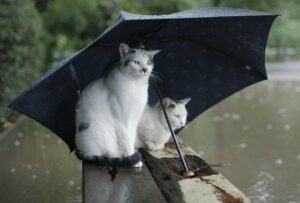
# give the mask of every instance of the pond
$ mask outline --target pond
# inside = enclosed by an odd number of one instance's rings
[[[226,163],[225,167],[217,169],[256,203],[265,203],[300,202],[300,133],[300,110],[299,106],[300,96],[300,82],[284,81],[264,81],[235,94],[204,113],[187,126],[180,134],[187,144],[191,146],[209,163]],[[80,162],[75,158],[74,154],[70,154],[66,145],[58,138],[49,131],[37,123],[27,118],[21,121],[5,135],[0,135],[0,159],[1,163],[0,174],[1,185],[0,190],[0,202],[57,202],[81,202],[81,179],[82,167]]]
[[[56,136],[39,124],[27,118],[24,118],[4,136],[0,137],[0,162],[1,160],[0,177],[1,182],[0,191],[0,202],[11,202],[15,203],[20,202],[56,203],[65,202],[81,202],[81,180],[82,168],[81,163],[75,158],[74,154],[70,154],[66,145]]]
[[[192,147],[209,163],[226,163],[225,167],[216,169],[240,189],[255,203],[267,203],[300,202],[300,138],[299,134],[300,130],[300,110],[299,106],[300,96],[300,82],[268,81],[264,81],[235,94],[229,98],[210,109],[197,118],[187,127],[180,133],[185,142]]]

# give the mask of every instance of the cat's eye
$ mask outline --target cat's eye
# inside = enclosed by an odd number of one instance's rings
[[[140,62],[136,60],[133,60],[134,63],[138,65],[140,64]]]
[[[152,61],[150,60],[148,60],[147,64],[150,65],[152,64]]]

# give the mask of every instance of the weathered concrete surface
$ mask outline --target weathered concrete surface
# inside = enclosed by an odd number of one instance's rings
[[[152,152],[141,150],[147,166],[155,181],[165,197],[167,202],[174,202],[178,203],[182,202],[191,203],[218,203],[222,202],[231,203],[250,203],[250,200],[238,189],[233,185],[223,176],[213,169],[190,148],[186,146],[183,146],[183,151],[186,155],[188,168],[193,169],[204,167],[194,178],[185,178],[180,175],[184,172],[176,152],[175,149],[165,148],[164,150]]]
[[[118,168],[113,181],[110,173],[109,175],[108,169],[103,167],[92,165],[87,163],[83,163],[83,202],[88,203],[94,203],[98,202],[105,203],[121,203],[125,202],[132,203],[164,203],[166,202],[163,196],[154,181],[152,177],[147,168],[144,165],[142,169],[126,168]]]

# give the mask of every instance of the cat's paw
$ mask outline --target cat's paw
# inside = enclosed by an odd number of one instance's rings
[[[140,161],[136,164],[132,166],[135,168],[139,168],[143,166],[143,165],[142,161]]]
[[[155,152],[160,151],[165,147],[162,145],[153,145],[152,147],[148,147],[148,150]]]

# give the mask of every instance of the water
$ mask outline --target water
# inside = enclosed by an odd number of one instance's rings
[[[217,169],[256,203],[293,203],[300,202],[300,138],[299,134],[300,130],[299,122],[300,118],[300,82],[282,81],[266,81],[254,85],[232,96],[204,113],[196,119],[186,128],[181,133],[181,137],[191,146],[206,160],[210,163],[226,163],[226,167]],[[29,119],[25,119],[5,136],[0,135],[0,178],[1,182],[0,191],[0,202],[57,202],[81,202],[81,165],[74,155],[69,153],[67,146],[58,138],[42,126]],[[273,78],[281,78],[276,72]],[[288,74],[284,79],[289,78]],[[295,77],[295,73],[290,75]]]
[[[20,123],[5,136],[0,136],[0,178],[1,182],[0,191],[0,203],[11,202],[15,203],[19,202],[56,203],[65,202],[63,203],[81,202],[81,173],[82,167],[80,162],[76,159],[74,155],[69,153],[67,146],[57,137],[40,125],[29,119],[24,119]]]
[[[203,114],[195,119],[190,125],[181,132],[182,137],[188,145],[192,146],[204,159],[210,163],[225,163],[227,167],[216,169],[222,173],[234,184],[244,192],[253,202],[266,203],[300,202],[300,135],[299,137],[300,127],[299,123],[300,117],[300,82],[282,81],[267,81],[254,85],[234,95],[207,111]]]

